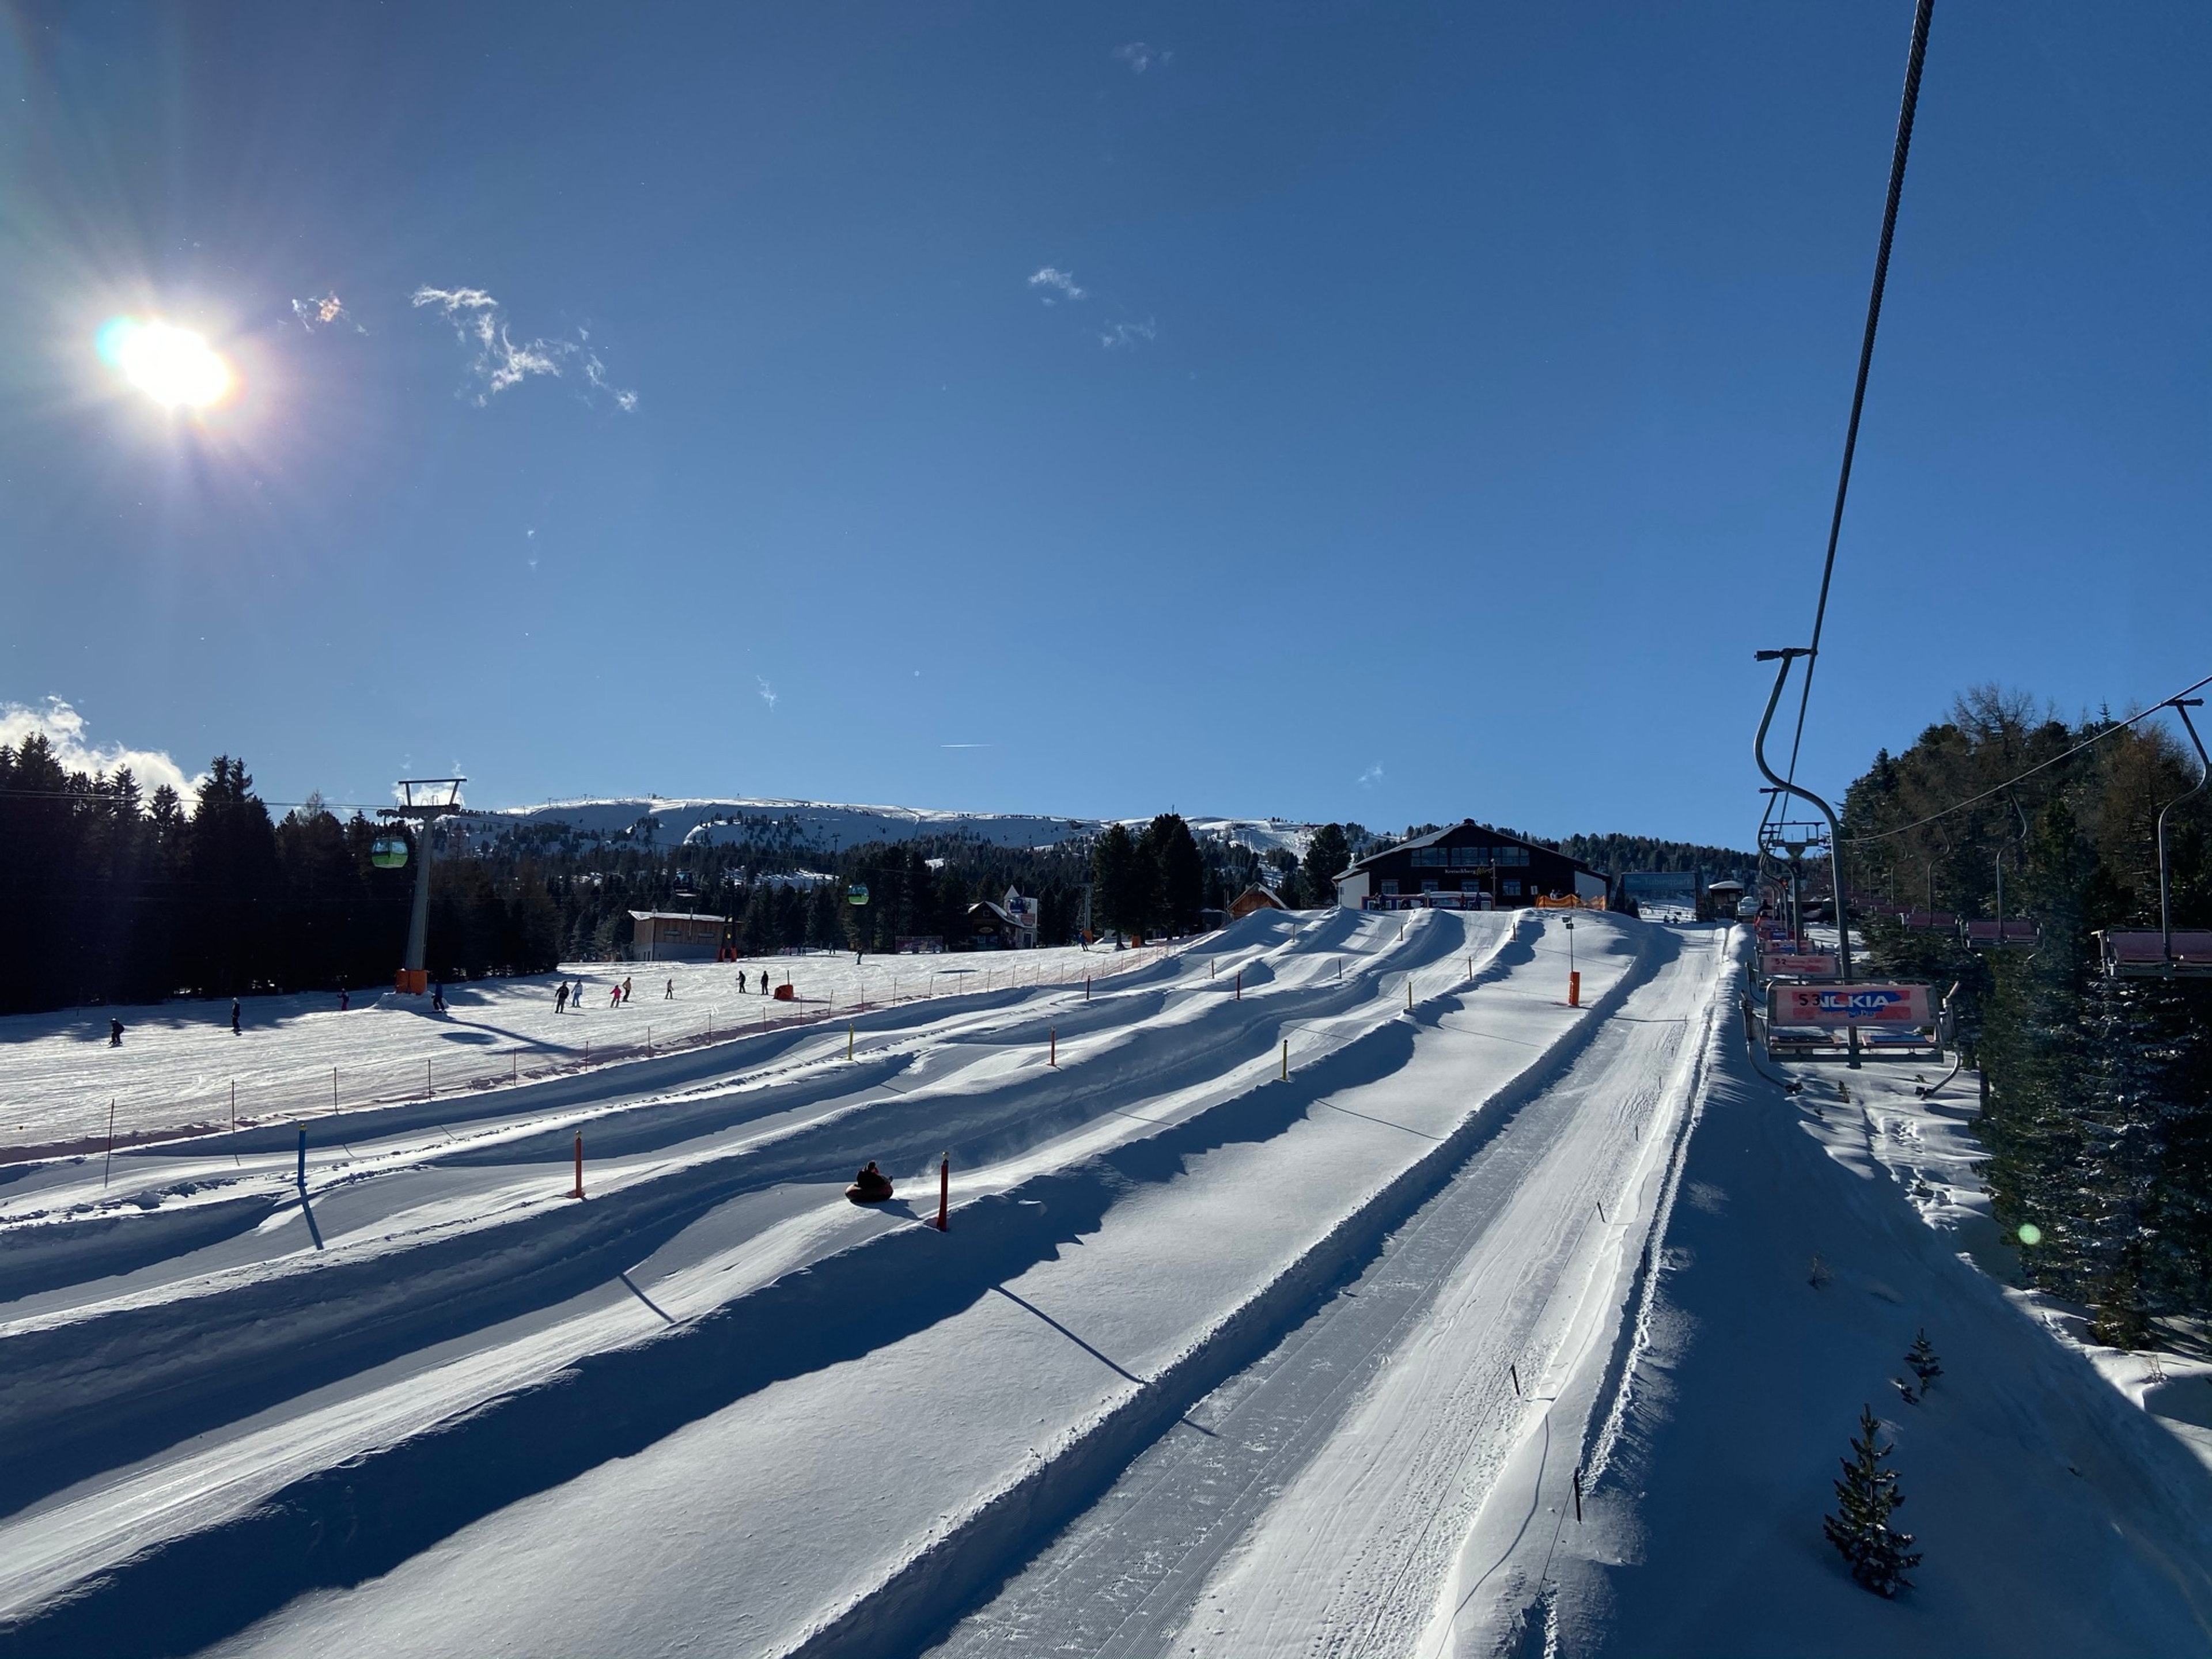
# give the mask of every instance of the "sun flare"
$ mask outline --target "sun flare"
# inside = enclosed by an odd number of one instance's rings
[[[223,400],[237,383],[233,368],[198,333],[155,319],[118,318],[103,327],[98,337],[99,354],[131,385],[166,408],[204,409]]]

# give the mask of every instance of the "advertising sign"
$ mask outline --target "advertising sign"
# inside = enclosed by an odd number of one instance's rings
[[[1775,985],[1770,988],[1769,1018],[1772,1025],[1843,1027],[1850,1024],[1919,1027],[1935,1024],[1930,988],[1925,984],[1863,983],[1850,985]]]
[[[1761,973],[1767,977],[1833,977],[1840,971],[1835,953],[1793,953],[1784,951],[1771,951],[1761,954]]]

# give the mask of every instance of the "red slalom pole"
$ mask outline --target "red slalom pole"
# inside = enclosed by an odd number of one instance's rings
[[[581,1200],[585,1195],[583,1188],[583,1141],[581,1134],[579,1131],[574,1136],[574,1184],[570,1197]]]
[[[948,1220],[949,1198],[949,1149],[943,1155],[940,1164],[940,1201],[937,1224],[938,1230],[941,1232],[949,1231]]]

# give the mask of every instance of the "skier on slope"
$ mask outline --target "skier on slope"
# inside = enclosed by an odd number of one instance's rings
[[[631,1000],[632,991],[632,983],[629,976],[625,976],[621,985],[621,1000],[625,1004]]]
[[[555,1000],[556,1015],[565,1012],[568,999],[568,989],[567,982],[563,981],[558,985]]]
[[[439,982],[433,987],[433,1008],[434,1012],[441,1014],[447,1012],[447,1006],[442,990],[442,982]]]
[[[241,1014],[240,1000],[234,996],[232,1003],[230,1025],[234,1035],[240,1035],[240,1023]]]
[[[666,988],[665,991],[665,1000],[673,1000],[673,984],[672,976],[666,981]]]
[[[125,1028],[119,1019],[112,1018],[110,1023],[110,1048],[119,1048],[122,1044],[122,1039]]]
[[[611,988],[610,1005],[611,1008],[620,1006],[623,997],[623,988],[619,983]]]

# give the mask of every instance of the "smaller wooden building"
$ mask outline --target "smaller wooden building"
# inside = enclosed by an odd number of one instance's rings
[[[651,912],[629,911],[634,927],[631,958],[641,961],[709,961],[717,959],[724,944],[728,922],[723,916],[697,913]]]
[[[1231,920],[1240,920],[1261,909],[1285,910],[1289,908],[1276,894],[1266,887],[1255,884],[1249,886],[1231,901],[1229,909]]]
[[[1011,887],[999,902],[984,901],[970,905],[968,910],[971,949],[1032,949],[1039,945],[1042,909],[1038,899],[1021,895]]]

